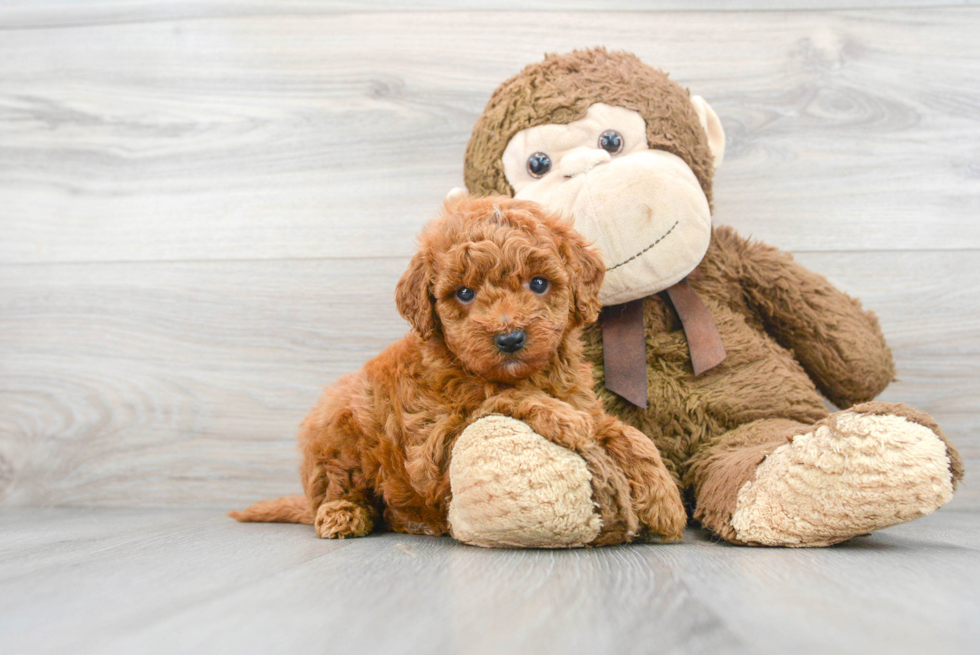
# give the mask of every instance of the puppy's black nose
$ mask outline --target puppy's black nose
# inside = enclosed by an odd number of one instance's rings
[[[499,350],[505,353],[513,353],[521,349],[525,344],[526,336],[524,331],[520,330],[504,334],[498,334],[494,340]]]

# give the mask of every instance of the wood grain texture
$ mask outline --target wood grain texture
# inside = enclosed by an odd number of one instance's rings
[[[492,551],[460,545],[449,539],[388,534],[341,541],[318,540],[309,526],[238,524],[220,515],[198,511],[75,509],[44,510],[1,508],[0,513],[0,629],[7,653],[236,653],[302,652],[523,654],[634,653],[917,653],[955,654],[970,652],[980,636],[980,514],[944,512],[834,548],[809,550],[740,548],[709,542],[701,532],[688,530],[682,544],[629,546],[575,551]]]
[[[597,13],[473,12],[272,14],[6,30],[0,40],[0,189],[5,239],[0,240],[0,262],[149,261],[408,256],[413,236],[450,187],[460,185],[463,152],[472,124],[495,86],[543,53],[602,43],[635,52],[712,101],[730,135],[728,155],[715,187],[717,218],[793,251],[980,248],[980,184],[975,144],[980,138],[980,88],[975,81],[980,52],[980,8],[845,11],[841,12],[761,12]]]
[[[0,455],[6,466],[6,502],[13,504],[176,505],[230,506],[299,489],[293,438],[298,424],[317,398],[319,387],[356,368],[408,329],[394,308],[393,289],[408,260],[398,259],[40,265],[0,265],[0,332],[5,347],[0,358]],[[884,392],[883,399],[907,402],[933,414],[967,458],[968,483],[980,462],[980,276],[975,252],[805,253],[798,259],[877,311],[895,352],[900,380]],[[953,507],[980,508],[980,493],[971,485],[960,489]]]
[[[252,0],[6,0],[0,6],[0,30],[82,26],[201,19],[294,15],[312,16],[352,13],[405,13],[478,11],[482,10],[505,11],[559,12],[582,11],[593,12],[738,11],[779,11],[887,8],[952,7],[978,5],[978,0],[600,0],[495,0],[492,4],[482,0],[415,0],[411,4],[394,0],[278,0],[274,3]]]

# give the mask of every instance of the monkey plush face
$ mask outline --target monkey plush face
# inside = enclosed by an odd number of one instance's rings
[[[603,251],[606,275],[600,298],[605,305],[623,303],[661,291],[680,281],[696,267],[706,252],[711,234],[710,204],[711,176],[724,154],[724,134],[716,115],[706,103],[627,53],[610,53],[601,48],[549,57],[499,87],[477,124],[467,152],[467,184],[472,193],[506,190],[516,198],[534,200],[573,219],[576,228]],[[498,152],[496,162],[487,160]]]
[[[533,200],[574,218],[575,228],[603,252],[607,276],[600,297],[604,305],[618,304],[665,289],[684,278],[702,260],[710,241],[711,223],[709,202],[691,168],[678,156],[662,150],[650,150],[646,138],[646,122],[638,112],[597,102],[589,108],[584,118],[564,125],[548,124],[522,130],[511,139],[503,155],[504,172],[517,198]]]

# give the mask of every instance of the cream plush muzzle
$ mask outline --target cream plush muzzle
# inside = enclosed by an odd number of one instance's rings
[[[602,251],[607,270],[600,298],[604,306],[623,303],[662,291],[684,278],[698,265],[707,250],[711,233],[710,205],[691,168],[679,156],[647,147],[644,120],[637,112],[598,103],[589,108],[585,118],[565,125],[550,124],[520,131],[508,144],[503,157],[504,170],[517,198],[533,200],[574,219],[575,228]],[[551,170],[537,179],[527,169],[527,158],[542,151],[551,159]],[[624,143],[621,152],[611,154],[599,147],[600,134],[611,129],[620,133]]]

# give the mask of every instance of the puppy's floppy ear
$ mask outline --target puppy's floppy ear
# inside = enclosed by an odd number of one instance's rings
[[[427,262],[423,252],[418,252],[413,257],[408,268],[399,281],[396,287],[396,304],[400,314],[409,322],[416,333],[425,340],[431,337],[436,327],[436,317],[434,303],[431,294],[431,286],[433,279],[432,271]]]
[[[573,294],[574,310],[574,317],[577,325],[586,325],[596,321],[602,307],[600,299],[600,290],[604,278],[605,266],[602,256],[596,249],[592,248],[580,234],[570,226],[566,226],[561,232],[561,251],[569,269],[571,290]]]

